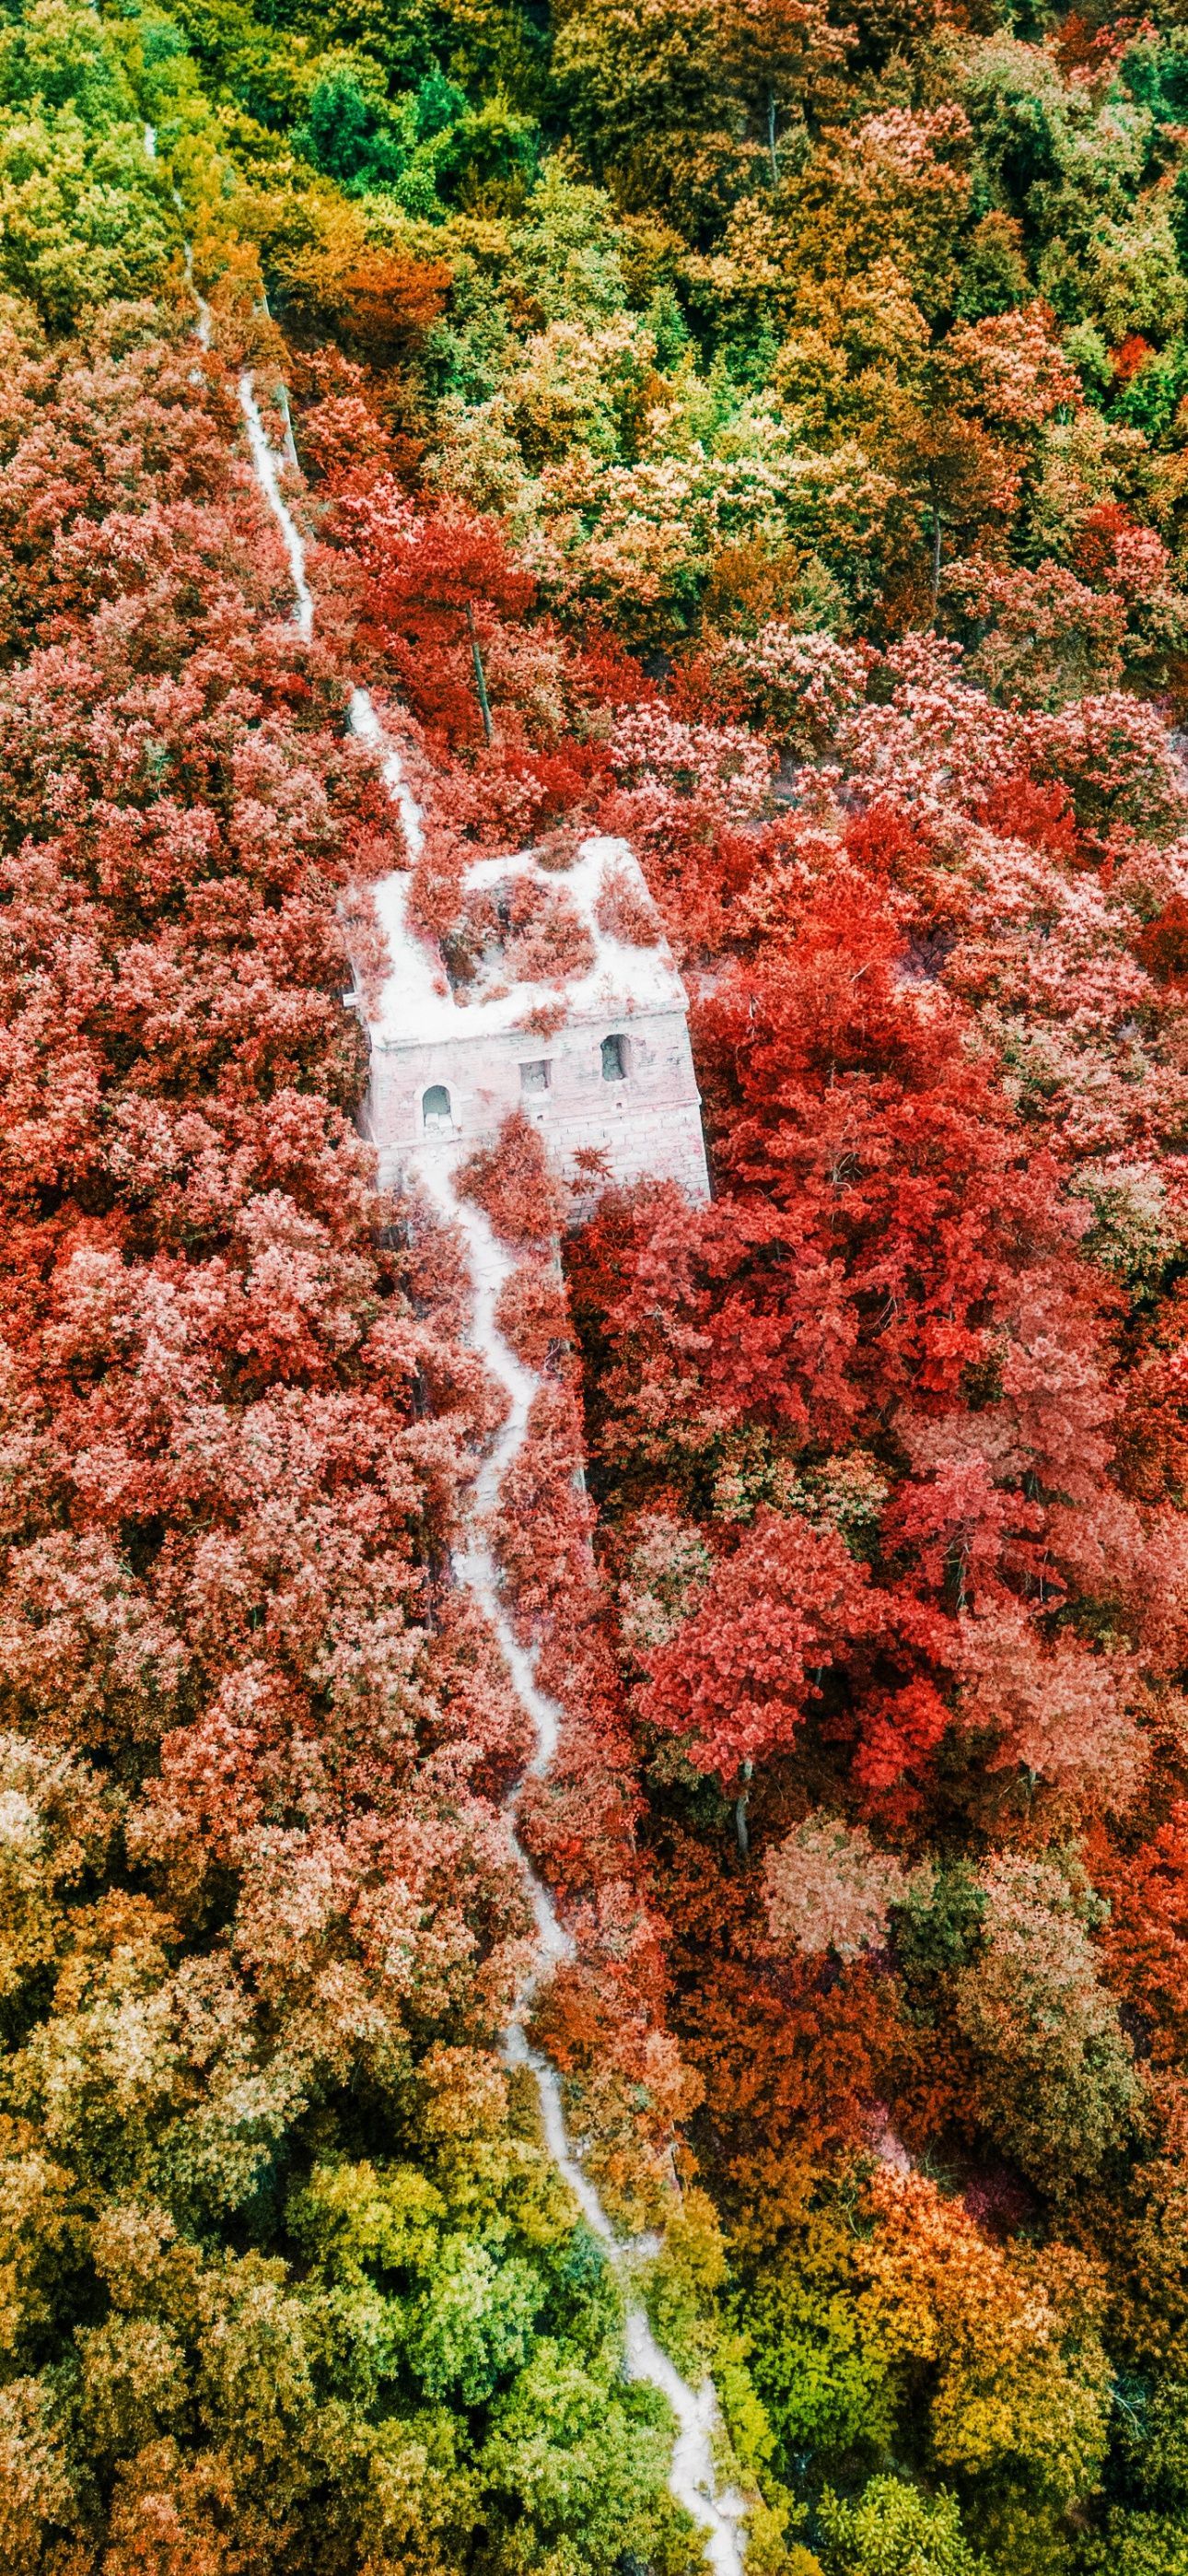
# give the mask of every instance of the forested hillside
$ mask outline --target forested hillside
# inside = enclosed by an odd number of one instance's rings
[[[713,2376],[720,2490],[735,2497],[753,2576],[1188,2576],[1188,760],[1188,17],[1034,12],[1018,0],[379,0],[5,0],[0,18],[0,1317],[0,2568],[5,2576],[698,2576],[703,2539],[673,2490],[671,2405],[626,2362],[634,2298],[690,2387]],[[463,986],[475,960],[468,863],[538,846],[558,876],[593,831],[631,843],[688,986],[714,1193],[701,1207],[665,1183],[566,1196],[521,1125],[463,1178],[507,1254],[498,1329],[538,1387],[492,1531],[507,1619],[563,1718],[546,1770],[495,1628],[455,1572],[506,1397],[479,1354],[463,1232],[417,1194],[381,1197],[359,1124],[380,943],[370,888],[410,856],[376,751],[347,721],[366,685],[424,809],[410,905]],[[528,1855],[572,1948],[532,1995],[529,2037],[624,2259],[578,2206],[507,2032],[540,1967]],[[249,434],[252,401],[305,550],[313,633]],[[572,964],[529,917],[511,927],[545,983]]]

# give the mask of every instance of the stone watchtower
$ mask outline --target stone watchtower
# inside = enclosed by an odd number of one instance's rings
[[[709,1197],[699,1098],[688,1037],[686,996],[637,862],[625,842],[591,837],[565,864],[548,851],[477,861],[465,878],[462,928],[440,949],[409,927],[406,876],[389,876],[374,896],[391,963],[370,1028],[371,1070],[367,1125],[379,1151],[381,1186],[398,1186],[405,1164],[442,1158],[451,1165],[494,1137],[508,1113],[519,1107],[539,1126],[557,1170],[570,1180],[630,1182],[645,1176],[673,1178],[696,1201]]]

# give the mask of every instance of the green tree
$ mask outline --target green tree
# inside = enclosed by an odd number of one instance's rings
[[[818,2511],[824,2540],[824,2563],[831,2576],[989,2576],[989,2570],[964,2539],[957,2499],[944,2489],[931,2494],[892,2476],[872,2478],[857,2501],[843,2501],[827,2492]]]
[[[1132,2054],[1105,1986],[1090,1934],[1094,1905],[1051,1862],[1004,1855],[982,1874],[986,1907],[983,1951],[954,1980],[958,2024],[978,2053],[980,2098],[988,2126],[1007,2152],[1046,2187],[1060,2192],[1099,2168],[1106,2154],[1124,2140],[1139,2099]]]

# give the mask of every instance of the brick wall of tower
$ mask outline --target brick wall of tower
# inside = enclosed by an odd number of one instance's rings
[[[519,1106],[539,1126],[558,1169],[571,1178],[580,1152],[599,1151],[607,1178],[626,1183],[647,1175],[675,1178],[694,1200],[709,1196],[698,1092],[684,1013],[674,1010],[565,1027],[548,1040],[520,1031],[475,1034],[427,1044],[383,1044],[373,1051],[367,1125],[379,1149],[381,1182],[394,1186],[412,1152],[456,1154],[493,1138],[509,1111]],[[425,1127],[425,1094],[439,1085],[450,1095],[449,1131]],[[622,1038],[627,1070],[624,1080],[608,1080],[604,1074],[602,1041],[610,1036]],[[547,1065],[546,1088],[535,1088],[538,1078],[522,1068]]]

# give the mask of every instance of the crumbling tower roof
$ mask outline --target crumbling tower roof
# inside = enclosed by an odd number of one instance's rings
[[[475,973],[467,980],[451,979],[440,951],[409,924],[407,876],[389,875],[376,889],[376,906],[389,951],[390,967],[371,1025],[373,1042],[383,1046],[434,1044],[523,1029],[534,1011],[563,1009],[565,1022],[582,1024],[687,1008],[683,987],[640,867],[626,841],[600,836],[587,839],[564,870],[545,864],[537,852],[477,860],[465,874],[464,894],[493,903],[504,890],[533,890],[543,907],[571,909],[584,937],[573,944],[577,965],[565,974],[563,949],[558,943],[551,970],[537,976],[520,972],[505,940],[494,939],[477,957]],[[626,889],[647,938],[623,938],[606,924],[607,895]]]

